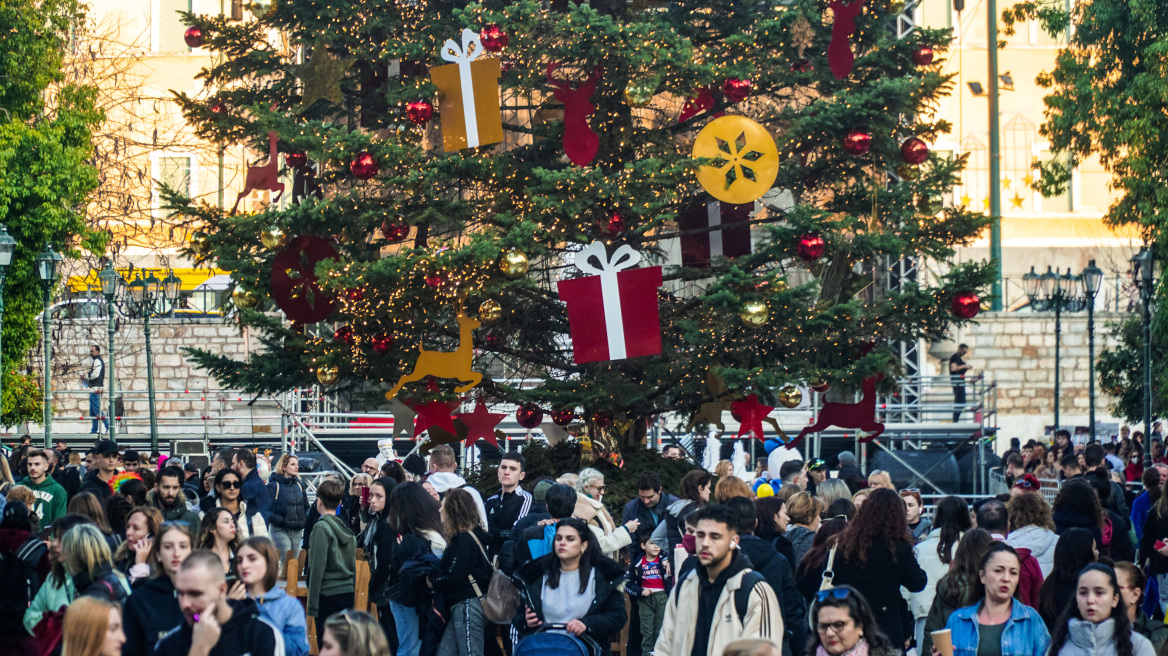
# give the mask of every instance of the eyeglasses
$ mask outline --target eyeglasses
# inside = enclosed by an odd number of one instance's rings
[[[1015,482],[1014,487],[1021,487],[1027,489],[1033,487],[1033,484],[1030,480],[1022,479]]]
[[[919,494],[920,492],[919,488],[907,488],[905,489],[901,489],[900,488],[899,493],[903,494],[904,493],[915,493]]]
[[[838,634],[848,626],[852,622],[848,621],[836,621],[838,622],[824,623],[817,623],[817,632],[825,634],[830,631]]]
[[[219,485],[225,489],[236,488],[241,488],[242,484],[239,480],[233,481],[224,480]]]
[[[841,600],[847,598],[850,593],[850,589],[846,587],[834,587],[828,589],[817,591],[817,600],[820,602],[824,602],[830,597]]]

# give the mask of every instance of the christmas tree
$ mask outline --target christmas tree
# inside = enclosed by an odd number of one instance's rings
[[[520,404],[519,423],[535,426],[546,411],[560,424],[577,417],[624,445],[643,437],[645,420],[671,412],[703,422],[702,403],[740,401],[745,412],[793,400],[798,384],[858,389],[864,379],[898,374],[897,342],[942,338],[954,322],[971,319],[993,271],[986,263],[954,263],[954,248],[980,236],[987,217],[943,202],[965,160],[929,154],[928,144],[950,127],[929,112],[952,85],[939,66],[950,31],[912,28],[912,8],[896,2],[602,0],[585,5],[527,0],[466,5],[428,0],[362,2],[278,0],[247,22],[187,14],[188,37],[222,55],[203,75],[208,91],[199,97],[177,94],[185,114],[206,140],[251,145],[257,154],[247,185],[283,196],[260,212],[237,213],[168,195],[170,206],[204,231],[191,246],[192,256],[233,272],[240,322],[257,330],[266,351],[244,362],[195,350],[192,355],[224,384],[261,393],[318,383],[449,407],[461,397]],[[906,262],[921,270],[928,261],[931,276],[888,278]]]

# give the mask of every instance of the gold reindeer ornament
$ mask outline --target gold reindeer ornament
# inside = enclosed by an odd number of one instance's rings
[[[427,376],[466,383],[455,388],[458,393],[465,392],[478,385],[482,379],[482,374],[472,370],[473,342],[472,331],[481,325],[479,321],[466,315],[460,303],[457,310],[457,321],[459,325],[460,342],[457,351],[428,351],[419,343],[419,355],[411,373],[403,375],[392,389],[385,393],[386,400],[392,400],[406,383],[417,381]]]

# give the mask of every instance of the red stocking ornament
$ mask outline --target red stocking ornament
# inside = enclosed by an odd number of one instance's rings
[[[855,18],[861,11],[865,0],[856,0],[846,5],[840,0],[834,0],[829,4],[834,14],[831,39],[827,52],[827,56],[830,68],[836,79],[844,79],[851,72],[855,58],[851,48],[850,39],[855,30]]]
[[[579,166],[586,166],[592,163],[598,151],[599,145],[599,137],[588,124],[588,119],[596,109],[589,99],[595,91],[603,73],[603,68],[597,67],[585,82],[574,88],[568,83],[555,80],[552,74],[561,64],[550,61],[547,65],[547,80],[554,89],[555,97],[564,104],[564,150],[570,161]]]

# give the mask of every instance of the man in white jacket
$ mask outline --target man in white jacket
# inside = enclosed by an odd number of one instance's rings
[[[456,474],[457,462],[453,449],[448,445],[439,445],[430,451],[429,475],[425,480],[431,484],[439,495],[443,495],[447,490],[458,488],[465,489],[473,498],[480,514],[481,524],[484,530],[488,530],[488,520],[484,504],[481,495],[477,489],[467,485],[466,480]]]
[[[769,639],[779,650],[784,633],[782,616],[776,595],[762,577],[750,568],[749,560],[739,554],[735,514],[723,505],[710,505],[698,511],[695,536],[698,564],[682,577],[674,589],[666,606],[662,627],[654,649],[654,656],[720,656],[731,642],[743,638]]]

